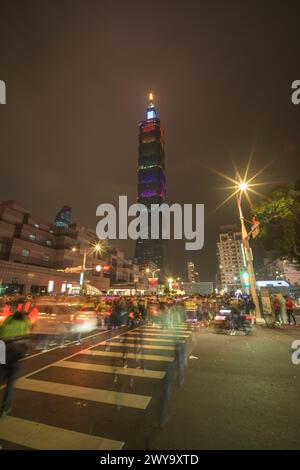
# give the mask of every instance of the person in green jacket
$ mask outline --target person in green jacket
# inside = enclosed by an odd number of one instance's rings
[[[29,338],[31,327],[31,323],[26,314],[21,311],[16,311],[14,314],[9,316],[4,322],[0,328],[0,340],[5,341],[6,351],[6,359],[5,364],[0,364],[0,385],[6,375],[7,382],[0,414],[1,417],[5,417],[11,412],[13,395],[14,384],[19,367],[19,360],[25,355],[29,345]]]

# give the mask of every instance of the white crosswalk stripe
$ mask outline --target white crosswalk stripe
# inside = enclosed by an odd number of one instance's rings
[[[115,347],[129,347],[133,348],[140,347],[144,349],[166,350],[173,351],[176,349],[175,346],[150,345],[150,344],[145,345],[141,342],[134,343],[130,343],[123,341],[118,342],[116,341],[108,341],[103,344],[108,345]]]
[[[151,396],[120,391],[97,388],[86,386],[73,385],[55,380],[55,367],[68,370],[73,374],[81,371],[102,374],[114,376],[126,376],[131,379],[138,378],[142,391],[146,383],[140,380],[145,379],[149,385],[149,380],[162,381],[167,373],[163,370],[156,370],[155,361],[158,369],[175,360],[174,356],[177,344],[185,343],[191,332],[184,326],[177,326],[173,329],[164,330],[146,325],[144,327],[135,329],[98,343],[60,360],[45,366],[17,380],[16,387],[19,392],[26,391],[37,393],[43,396],[52,395],[58,397],[66,397],[89,401],[93,403],[123,407],[127,409],[146,410],[152,398]],[[116,450],[122,449],[124,445],[123,441],[87,434],[18,417],[9,416],[0,421],[0,438],[19,445],[35,449],[44,449],[71,450],[75,449]],[[144,369],[137,367],[120,367],[120,363],[114,365],[115,358],[151,361],[153,367]],[[50,380],[35,377],[38,372],[43,373],[43,378],[47,369],[51,369]],[[127,349],[118,351],[95,349],[97,347]],[[142,348],[136,353],[129,348]],[[80,376],[71,375],[76,378]],[[149,349],[149,354],[145,352]]]
[[[84,387],[54,382],[30,379],[18,379],[15,388],[50,394],[70,397],[78,399],[87,400],[102,403],[124,406],[140,409],[146,409],[152,397],[146,396],[112,391],[95,388]]]
[[[171,362],[175,359],[171,356],[151,355],[147,354],[143,354],[137,353],[139,354],[131,353],[126,353],[126,358],[131,359],[140,359],[156,361],[165,362]],[[98,350],[88,350],[78,353],[81,354],[89,355],[93,356],[114,357],[116,357],[123,358],[124,356],[123,352],[106,351]]]
[[[84,362],[66,361],[63,360],[55,363],[55,367],[59,367],[72,369],[92,371],[99,372],[110,373],[122,375],[127,375],[133,377],[138,377],[154,379],[163,379],[166,373],[162,371],[157,371],[145,369],[126,368],[110,366],[98,364],[93,364]]]
[[[152,342],[156,342],[163,343],[161,342],[177,344],[180,343],[185,343],[185,340],[179,339],[160,338],[148,337],[140,336],[141,341],[144,343],[145,341]],[[135,340],[136,342],[137,336],[130,336],[130,332],[128,337],[127,335],[121,336],[123,337],[127,340]],[[157,348],[158,350],[159,348],[159,344]]]
[[[124,446],[124,442],[104,438],[87,434],[77,432],[54,426],[45,425],[41,423],[10,416],[0,420],[0,438],[27,447],[39,450],[120,450]]]
[[[187,338],[191,335],[190,334],[178,333],[166,333],[162,330],[156,330],[152,332],[142,331],[143,332],[135,331],[131,331],[130,334],[142,336],[144,335],[147,336],[158,335],[159,337],[163,336],[176,338]]]

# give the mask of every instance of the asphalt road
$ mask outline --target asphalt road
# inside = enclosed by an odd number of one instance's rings
[[[58,348],[23,360],[15,392],[13,410],[10,416],[0,420],[0,442],[3,449],[244,449],[298,449],[300,440],[299,396],[300,388],[300,367],[291,363],[291,344],[294,339],[300,339],[300,329],[275,330],[267,328],[257,328],[254,334],[249,336],[230,336],[217,334],[204,330],[194,333],[181,327],[170,331],[162,331],[149,326],[134,330],[114,332],[114,338],[104,344],[110,333],[100,332],[84,340],[81,345],[72,344],[65,348]],[[166,395],[167,372],[174,362],[177,344],[187,345],[188,355],[184,385],[173,383],[167,422],[164,426],[160,426],[163,399]]]
[[[195,336],[193,354],[199,359],[189,359],[184,385],[181,389],[175,388],[170,404],[169,421],[164,428],[156,433],[150,443],[151,449],[300,449],[300,365],[293,365],[291,358],[292,351],[291,346],[293,340],[300,339],[300,329],[272,329],[259,327],[252,336],[233,336],[219,335],[202,332]]]
[[[84,339],[81,345],[72,344],[64,348],[54,348],[48,352],[36,354],[22,361],[22,366],[16,385],[13,410],[10,416],[0,419],[0,441],[3,449],[145,449],[154,430],[158,430],[165,387],[165,372],[174,361],[177,344],[185,344],[191,339],[191,332],[184,326],[165,331],[149,326],[132,330],[122,329],[112,332],[100,332]],[[113,338],[107,340],[112,333]]]

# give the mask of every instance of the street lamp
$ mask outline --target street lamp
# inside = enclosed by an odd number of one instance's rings
[[[262,317],[256,289],[255,273],[254,272],[252,258],[252,253],[249,244],[249,238],[252,232],[248,234],[245,225],[245,221],[242,210],[242,197],[245,196],[251,206],[251,203],[249,193],[253,193],[261,197],[265,197],[255,189],[256,187],[268,184],[273,184],[270,182],[262,182],[258,183],[253,181],[262,173],[269,164],[267,165],[250,178],[248,174],[250,166],[251,158],[250,158],[243,178],[237,169],[235,178],[230,177],[225,174],[213,169],[214,172],[226,179],[233,185],[221,189],[229,189],[233,190],[229,196],[219,204],[215,211],[225,204],[232,198],[236,196],[237,203],[241,225],[243,253],[245,255],[244,260],[249,276],[250,291],[255,305],[256,323],[266,323]]]
[[[90,248],[84,248],[83,257],[83,261],[81,269],[79,282],[80,286],[80,291],[84,290],[83,289],[84,283],[85,272],[91,268],[86,268],[86,265],[87,257],[91,255],[92,254],[97,253],[101,254],[103,250],[103,243],[99,242],[95,242],[97,243],[92,244]],[[78,251],[77,247],[72,247],[72,252],[75,252],[74,253]]]
[[[250,290],[255,307],[256,323],[265,323],[262,317],[256,287],[256,283],[255,274],[253,266],[253,262],[252,251],[249,244],[249,235],[247,231],[245,226],[245,222],[242,210],[242,197],[249,187],[247,181],[242,181],[238,184],[237,201],[239,215],[241,226],[242,240],[245,256],[245,260],[248,273],[249,277]]]
[[[152,277],[155,278],[155,274],[158,272],[160,272],[160,269],[159,268],[155,269],[146,268],[145,271],[147,274],[151,274]]]
[[[156,283],[154,284],[157,285],[158,276],[157,278],[156,273],[160,273],[160,268],[154,269],[150,269],[149,267],[145,269],[145,273],[148,275],[149,283],[150,285],[150,277],[151,275],[151,279],[156,280],[152,282]],[[154,293],[155,292],[153,288],[152,293]]]

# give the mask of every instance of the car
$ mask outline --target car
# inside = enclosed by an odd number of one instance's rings
[[[43,305],[39,303],[36,307],[38,311],[35,322],[33,325],[31,332],[32,334],[45,335],[60,335],[68,333],[72,331],[74,320],[74,316],[73,316],[76,311],[76,307],[71,307],[64,304],[55,304],[57,305],[49,304]]]
[[[57,335],[71,333],[87,332],[97,328],[98,322],[97,317],[97,313],[93,307],[81,305],[55,304],[50,305],[37,305],[36,307],[38,310],[36,321],[32,328],[32,334],[39,334]]]
[[[71,315],[71,319],[72,323],[71,332],[76,333],[80,333],[89,332],[96,329],[98,326],[98,314],[93,306],[83,306],[78,310],[74,311]]]

